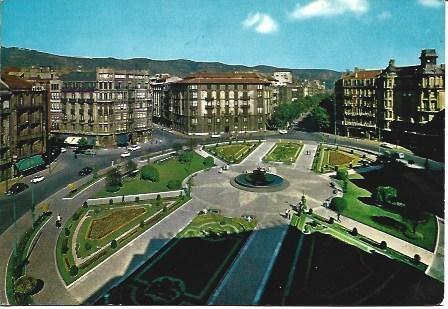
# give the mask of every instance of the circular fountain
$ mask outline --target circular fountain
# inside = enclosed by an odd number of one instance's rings
[[[241,174],[231,179],[231,184],[236,188],[248,191],[255,192],[270,192],[279,191],[284,189],[289,186],[288,181],[284,179],[280,176],[272,173],[267,172],[265,168],[259,167],[250,172]]]

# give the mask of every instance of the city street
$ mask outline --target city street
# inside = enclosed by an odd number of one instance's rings
[[[98,167],[98,169],[102,169],[111,165],[112,160],[116,163],[121,162],[120,154],[126,150],[118,148],[114,149],[106,149],[98,150],[96,156],[91,156],[79,154],[75,160],[73,150],[69,150],[65,153],[61,153],[56,162],[52,164],[52,172],[50,176],[47,170],[38,174],[46,174],[45,180],[40,183],[30,185],[29,180],[34,176],[28,176],[21,180],[31,187],[15,196],[4,196],[0,198],[0,234],[4,232],[14,222],[14,212],[13,205],[15,202],[16,208],[16,219],[18,219],[31,209],[33,190],[34,192],[34,204],[36,205],[67,185],[81,178],[78,173],[83,167]],[[154,135],[155,139],[163,141],[156,144],[145,143],[141,145],[142,149],[132,152],[130,158],[134,158],[150,152],[154,152],[169,148],[176,144],[187,142],[185,138],[163,131],[155,130]]]

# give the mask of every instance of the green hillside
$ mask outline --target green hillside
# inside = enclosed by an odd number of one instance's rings
[[[257,71],[263,73],[270,73],[285,70],[293,72],[294,76],[299,79],[319,79],[325,81],[328,88],[332,88],[334,81],[340,77],[341,73],[336,71],[324,69],[299,69],[279,68],[271,66],[261,65],[250,67],[242,65],[229,65],[217,62],[199,62],[182,59],[174,60],[155,60],[144,58],[122,59],[110,58],[96,58],[76,57],[60,56],[28,49],[13,47],[2,47],[1,52],[1,56],[2,68],[13,67],[23,68],[34,65],[39,66],[51,66],[59,68],[74,69],[80,66],[85,70],[93,70],[97,67],[109,67],[119,69],[148,69],[153,73],[168,73],[182,77],[190,73],[203,71],[212,72],[253,71]]]

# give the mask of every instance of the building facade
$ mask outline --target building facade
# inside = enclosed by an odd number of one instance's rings
[[[271,82],[266,78],[254,73],[197,73],[186,77],[182,80],[170,82],[165,89],[161,113],[164,123],[173,128],[190,135],[209,135],[227,133],[245,133],[265,131],[267,118],[271,112]]]
[[[8,165],[15,164],[14,174],[24,173],[37,167],[44,164],[42,155],[47,152],[47,141],[48,139],[46,127],[47,111],[47,90],[43,87],[35,86],[31,83],[18,77],[14,76],[4,75],[3,80],[9,90],[4,89],[2,97],[2,148],[1,155],[6,160],[13,160],[2,167],[4,174],[8,173]]]
[[[394,136],[394,132],[414,132],[433,119],[436,114],[445,108],[445,82],[444,78],[445,66],[437,64],[437,55],[435,49],[425,49],[421,52],[419,65],[398,67],[393,59],[389,61],[389,65],[385,69],[379,70],[358,70],[345,74],[335,85],[335,94],[338,113],[338,125],[341,134],[365,137],[375,137],[388,136],[395,139],[400,137]]]
[[[94,72],[74,72],[61,76],[62,86],[60,93],[62,109],[62,121],[59,129],[52,132],[64,137],[74,136],[86,138],[91,145],[102,146],[124,145],[130,143],[148,142],[151,138],[152,128],[152,109],[151,90],[148,71],[122,71],[104,68],[99,68]]]

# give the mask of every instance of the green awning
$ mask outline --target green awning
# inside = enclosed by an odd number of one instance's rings
[[[23,172],[41,165],[45,164],[44,160],[43,160],[42,156],[38,155],[34,155],[36,156],[29,157],[21,160],[15,164],[17,169],[21,172]]]

